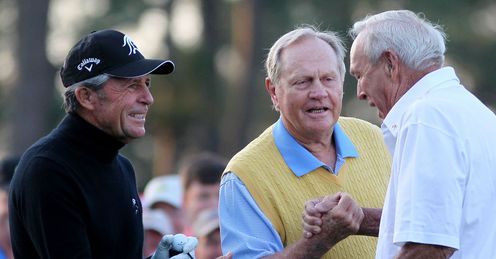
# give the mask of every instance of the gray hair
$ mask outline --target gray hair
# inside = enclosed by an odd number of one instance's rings
[[[349,30],[349,34],[354,40],[362,32],[364,39],[364,53],[373,64],[377,63],[381,55],[387,50],[391,50],[397,53],[402,61],[410,68],[418,70],[422,70],[432,66],[441,67],[444,63],[444,54],[446,50],[445,44],[446,36],[441,26],[430,22],[425,18],[423,14],[416,14],[408,10],[393,10],[366,17],[359,21],[354,23],[353,27]]]
[[[102,74],[82,81],[69,86],[64,93],[64,103],[63,105],[66,112],[76,112],[80,108],[80,104],[75,96],[75,92],[78,88],[83,86],[88,88],[94,91],[100,90],[110,78],[112,77],[106,74]]]
[[[346,50],[342,40],[335,32],[329,31],[320,31],[313,26],[304,25],[287,33],[279,38],[270,49],[265,64],[267,76],[273,82],[277,83],[280,78],[280,55],[283,49],[302,38],[307,38],[314,37],[322,40],[329,44],[335,52],[338,60],[340,63],[338,69],[343,81],[346,71],[344,60],[346,54]]]

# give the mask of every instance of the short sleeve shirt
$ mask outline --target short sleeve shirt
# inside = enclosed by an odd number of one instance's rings
[[[453,69],[446,67],[430,73],[416,83],[393,107],[386,117],[382,125],[385,141],[393,157],[392,172],[386,196],[381,222],[376,258],[393,258],[404,243],[410,242],[439,245],[458,249],[451,258],[493,258],[496,254],[496,225],[493,220],[496,213],[496,149],[496,115],[461,85]]]

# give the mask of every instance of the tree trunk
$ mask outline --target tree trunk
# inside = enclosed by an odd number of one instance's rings
[[[18,0],[18,20],[17,25],[18,33],[16,55],[19,74],[15,83],[13,111],[10,119],[13,123],[13,137],[9,138],[11,150],[15,156],[21,154],[40,137],[48,132],[50,124],[50,109],[54,101],[54,67],[48,62],[46,54],[47,14],[50,0],[39,0],[35,1],[25,0]]]
[[[206,54],[203,55],[209,58],[205,67],[207,76],[203,78],[203,84],[199,86],[205,101],[203,104],[204,110],[204,115],[198,120],[202,123],[198,125],[204,133],[198,140],[199,143],[202,150],[218,150],[219,142],[219,128],[221,108],[223,100],[221,99],[222,85],[219,80],[218,75],[215,70],[215,64],[214,57],[222,43],[220,36],[222,32],[219,28],[219,23],[222,22],[218,20],[219,12],[219,1],[213,0],[203,0],[201,3],[202,13],[204,24],[204,45],[201,51]]]
[[[234,48],[240,55],[245,67],[240,76],[237,87],[232,87],[235,91],[232,96],[231,100],[227,100],[226,117],[223,125],[229,129],[224,129],[221,149],[222,153],[232,155],[245,146],[249,141],[247,134],[253,117],[252,115],[254,107],[256,91],[256,87],[260,87],[263,82],[257,82],[257,74],[260,69],[259,63],[255,62],[255,57],[259,54],[257,49],[261,49],[259,41],[260,40],[259,29],[260,25],[256,16],[258,12],[259,5],[258,0],[239,1],[233,6],[232,13],[232,43]]]

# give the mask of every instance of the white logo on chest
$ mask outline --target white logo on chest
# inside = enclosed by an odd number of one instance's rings
[[[139,212],[139,207],[137,203],[136,199],[132,198],[132,206],[135,211],[135,214],[138,214]]]

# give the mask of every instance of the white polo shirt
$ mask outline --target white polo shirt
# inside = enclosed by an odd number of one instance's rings
[[[394,106],[386,117],[382,125],[385,141],[393,157],[392,172],[385,200],[381,221],[376,259],[393,258],[405,242],[441,245],[458,249],[451,258],[496,258],[496,115],[461,85],[452,67],[446,67],[430,73],[417,82]]]

